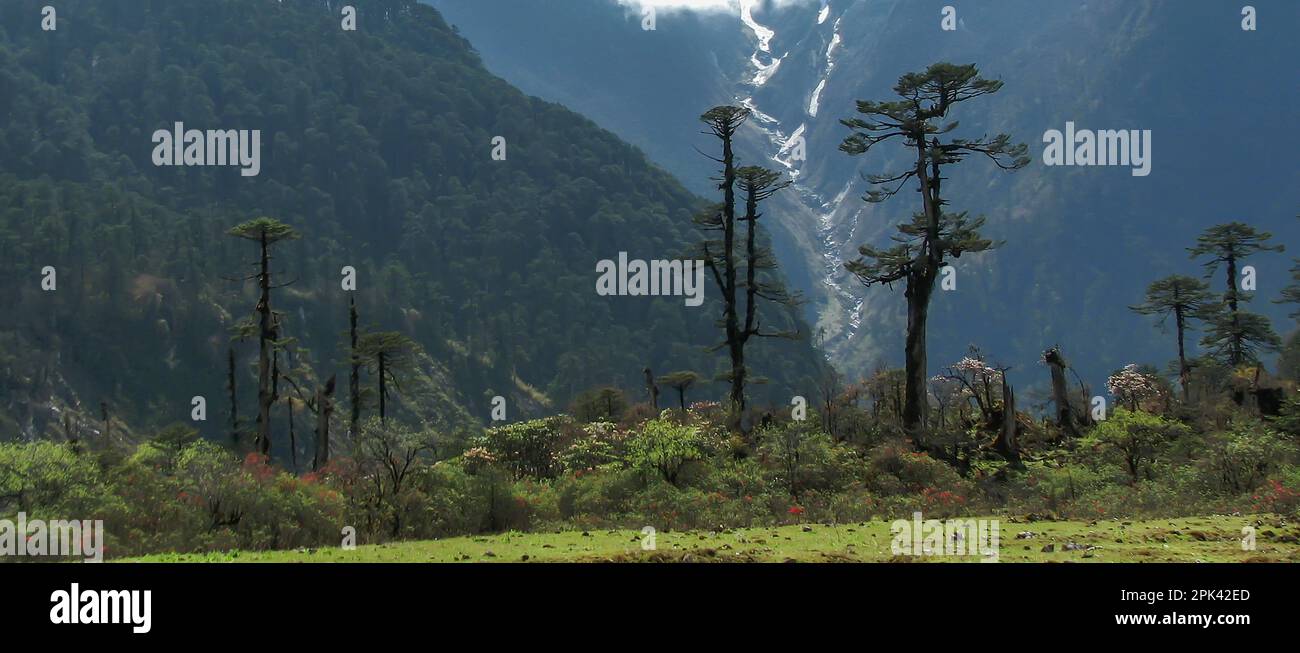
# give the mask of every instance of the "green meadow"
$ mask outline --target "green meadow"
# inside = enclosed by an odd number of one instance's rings
[[[368,562],[517,562],[975,562],[979,557],[945,556],[895,556],[891,550],[891,521],[874,521],[848,524],[816,524],[716,531],[656,532],[653,551],[642,549],[646,536],[634,530],[569,531],[554,533],[508,533],[360,546],[351,551],[340,548],[304,548],[276,551],[236,551],[202,554],[161,554],[129,559],[134,562]],[[999,520],[1000,562],[1300,562],[1300,526],[1272,516],[1213,516],[1158,520],[1042,521]],[[1255,528],[1255,550],[1243,550],[1244,527]]]

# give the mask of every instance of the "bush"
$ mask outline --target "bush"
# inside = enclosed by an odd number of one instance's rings
[[[1187,426],[1149,413],[1117,408],[1109,418],[1097,424],[1080,442],[1080,446],[1102,454],[1105,459],[1118,460],[1129,475],[1131,484],[1141,479],[1152,479],[1155,464],[1169,443],[1189,435],[1191,431]]]
[[[640,472],[611,466],[590,472],[578,472],[556,482],[557,506],[559,517],[585,527],[593,527],[627,514],[631,509],[631,502],[643,486]]]
[[[1241,426],[1227,433],[1213,435],[1205,441],[1205,456],[1200,465],[1207,485],[1216,491],[1238,494],[1249,491],[1257,487],[1283,464],[1296,456],[1296,447],[1260,424],[1255,423],[1247,426]]]
[[[878,495],[919,494],[926,488],[965,488],[966,483],[953,468],[923,452],[912,451],[903,443],[892,443],[879,446],[871,451],[868,457],[869,480],[868,487]]]
[[[1300,467],[1294,466],[1286,466],[1275,476],[1267,481],[1253,496],[1252,510],[1256,512],[1269,512],[1287,516],[1300,516]]]
[[[683,469],[689,464],[703,460],[711,453],[710,444],[696,426],[677,424],[663,417],[645,422],[640,432],[633,436],[628,443],[628,463],[635,469],[656,474],[668,483],[676,485]]]
[[[560,467],[565,472],[588,471],[621,460],[625,453],[625,440],[627,435],[614,424],[606,422],[593,422],[584,425],[559,456]]]
[[[70,445],[45,442],[26,444],[0,444],[0,515],[14,515],[23,511],[33,518],[90,519],[104,508],[104,498],[108,493],[104,485],[105,480],[95,456],[76,453]]]
[[[249,548],[254,549],[280,548],[337,543],[340,539],[345,506],[343,498],[338,492],[311,479],[301,479],[272,467],[261,455],[251,454],[241,462],[228,451],[207,441],[197,441],[180,451],[176,463],[180,492],[176,497],[197,513],[203,531],[194,538],[201,549]]]
[[[798,502],[805,491],[834,492],[844,488],[856,479],[855,469],[861,467],[861,461],[851,449],[835,444],[830,436],[822,432],[809,421],[773,426],[758,433],[760,459],[768,466],[767,478],[772,485],[784,488],[788,495]]]
[[[569,445],[563,428],[568,422],[567,417],[557,416],[518,422],[488,429],[482,437],[474,440],[472,444],[483,448],[491,453],[497,463],[512,474],[515,479],[531,476],[537,478],[551,478],[561,471],[560,453]]]

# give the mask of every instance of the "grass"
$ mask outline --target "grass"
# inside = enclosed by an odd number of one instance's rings
[[[833,525],[818,524],[727,530],[719,532],[657,532],[655,551],[643,551],[641,531],[623,530],[575,531],[552,533],[511,533],[360,546],[352,550],[325,548],[278,551],[236,551],[202,554],[159,554],[128,560],[134,562],[640,562],[840,562],[977,561],[978,557],[931,556],[927,557],[895,556],[891,550],[891,521]],[[1000,522],[1000,561],[1005,562],[1300,562],[1300,526],[1275,516],[1213,516],[1151,520],[1051,521],[1022,522],[1004,518]],[[1256,550],[1242,550],[1242,528],[1255,527]]]

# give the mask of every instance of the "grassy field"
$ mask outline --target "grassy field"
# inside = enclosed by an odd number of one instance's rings
[[[628,530],[546,533],[511,533],[363,546],[350,550],[327,548],[259,552],[241,551],[207,554],[161,554],[130,560],[136,562],[683,562],[838,562],[977,561],[977,557],[932,556],[912,557],[891,554],[891,522],[877,522],[833,525],[819,524],[706,532],[658,532],[653,551],[642,550],[642,533]],[[1126,520],[1087,522],[1065,521],[1000,521],[1000,562],[1300,562],[1300,525],[1272,516],[1215,516],[1140,521]],[[1255,527],[1256,546],[1254,551],[1242,550],[1242,528]]]

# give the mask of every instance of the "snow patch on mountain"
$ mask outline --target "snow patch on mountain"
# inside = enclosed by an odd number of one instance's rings
[[[803,143],[803,135],[806,129],[806,123],[801,123],[794,133],[782,142],[778,151],[772,158],[778,163],[785,167],[793,179],[797,180],[800,173],[798,167],[802,160],[796,157],[796,148]]]
[[[842,254],[846,243],[852,242],[857,228],[856,215],[846,221],[840,210],[853,188],[851,180],[830,200],[821,196],[808,184],[800,183],[801,169],[805,163],[806,148],[805,135],[811,125],[804,121],[788,135],[779,119],[761,110],[751,94],[738,101],[749,110],[753,118],[750,125],[764,136],[772,150],[768,157],[784,169],[792,181],[791,189],[817,221],[817,248],[822,260],[821,282],[843,307],[850,308],[848,321],[836,338],[847,342],[853,338],[861,326],[864,301],[861,293],[855,293],[851,275],[845,269]],[[777,38],[775,30],[758,22],[752,13],[759,0],[740,0],[741,21],[758,41],[750,60],[755,72],[749,83],[751,87],[762,87],[776,72],[788,53],[776,58],[770,53]],[[829,25],[830,34],[819,71],[817,84],[810,92],[806,113],[810,119],[817,119],[821,101],[836,65],[836,56],[843,45],[840,29],[842,14]],[[823,0],[821,9],[817,16],[817,25],[827,24],[831,16],[831,5]]]
[[[754,6],[758,4],[759,0],[740,0],[741,21],[752,31],[758,42],[757,47],[751,57],[751,62],[756,71],[750,82],[754,87],[760,87],[764,85],[776,74],[785,56],[775,57],[771,55],[771,42],[775,35],[775,31],[759,23],[754,19],[752,14]]]
[[[828,79],[822,78],[813,92],[808,109],[808,115],[815,118],[818,113],[820,97],[826,85]]]
[[[752,64],[756,67],[757,71],[751,81],[752,86],[762,86],[774,76],[782,62],[782,58],[775,58],[772,62],[765,65],[755,54],[751,59]]]
[[[823,74],[810,99],[808,110],[808,115],[813,118],[817,117],[820,103],[820,98],[825,88],[831,73],[835,67],[834,53],[842,41],[839,31],[839,27],[842,16],[834,22],[832,37],[825,53],[826,66]]]
[[[761,51],[766,52],[770,52],[770,45],[771,39],[776,35],[774,31],[760,24],[753,18],[752,13],[753,8],[760,0],[741,0],[741,19],[754,33],[758,41],[758,46]]]

